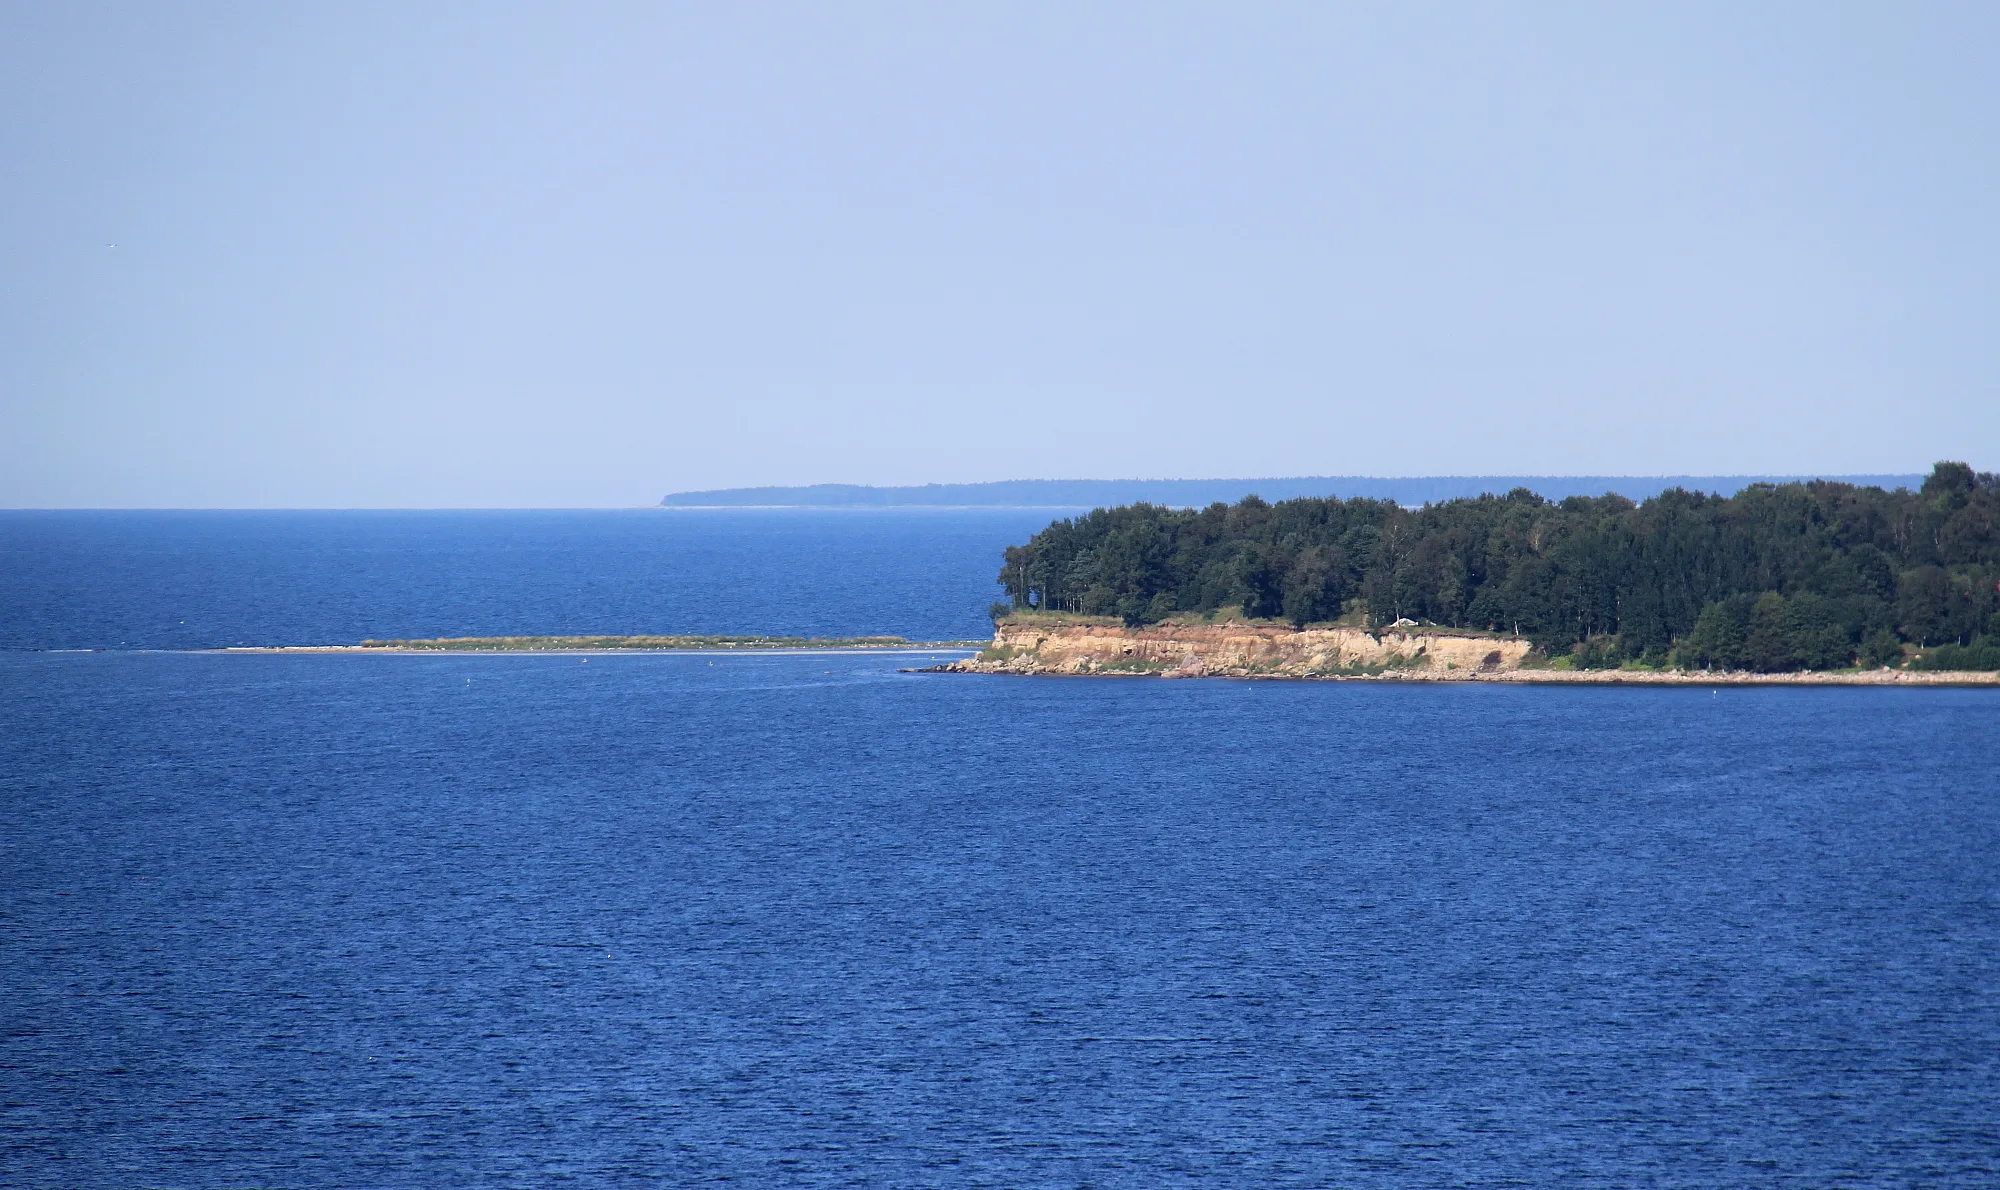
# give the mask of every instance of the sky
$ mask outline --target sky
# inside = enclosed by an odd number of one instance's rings
[[[2000,6],[1984,3],[1251,5],[98,4],[0,0],[0,507],[624,507],[682,490],[741,485],[1284,475],[1903,473],[1949,457],[2000,470]]]

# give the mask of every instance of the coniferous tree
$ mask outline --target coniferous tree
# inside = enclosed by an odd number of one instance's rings
[[[1524,633],[1553,655],[1584,647],[1592,663],[1645,658],[1714,667],[1813,668],[1896,663],[1905,652],[2000,639],[2000,477],[1948,461],[1938,465],[1916,493],[1820,482],[1752,486],[1728,498],[1674,489],[1637,505],[1616,495],[1549,502],[1524,489],[1408,509],[1378,500],[1301,499],[1272,504],[1255,497],[1196,510],[1136,504],[1060,521],[1006,552],[999,579],[1013,608],[1114,616],[1133,624],[1223,608],[1300,625],[1331,621],[1353,608],[1376,628],[1404,618],[1451,627]]]

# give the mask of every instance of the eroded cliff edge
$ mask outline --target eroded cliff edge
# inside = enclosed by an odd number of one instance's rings
[[[978,656],[947,667],[963,672],[1042,674],[1157,674],[1163,676],[1316,677],[1419,670],[1438,675],[1494,673],[1518,669],[1532,648],[1526,639],[1425,630],[1389,629],[1374,633],[1353,626],[1294,629],[1287,625],[1236,621],[1196,624],[1164,623],[1133,628],[1112,622],[1037,618],[999,621],[992,645]]]
[[[1038,616],[999,621],[992,645],[975,657],[935,667],[930,671],[992,674],[1335,679],[1367,677],[1392,680],[1610,684],[2000,686],[2000,673],[1892,669],[1781,673],[1636,670],[1567,671],[1525,666],[1533,654],[1529,640],[1432,628],[1367,630],[1355,627],[1297,628],[1271,622],[1163,623],[1131,629],[1115,621]]]

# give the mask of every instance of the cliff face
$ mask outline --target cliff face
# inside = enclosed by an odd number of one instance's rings
[[[1385,630],[1375,635],[1358,628],[1291,629],[1288,625],[1232,623],[1189,625],[1162,624],[1130,629],[1116,624],[1023,620],[997,623],[993,646],[984,654],[951,667],[974,672],[1087,674],[1094,673],[1156,673],[1166,676],[1262,676],[1307,677],[1383,667],[1407,668],[1437,675],[1491,673],[1517,669],[1531,648],[1526,640],[1453,635],[1442,631]]]

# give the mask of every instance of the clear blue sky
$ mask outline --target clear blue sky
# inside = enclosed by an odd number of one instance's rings
[[[13,1],[0,19],[0,506],[536,506],[641,504],[674,489],[770,483],[1291,474],[1901,472],[1949,456],[2000,469],[2000,6],[1892,4],[1253,5],[100,5]]]

